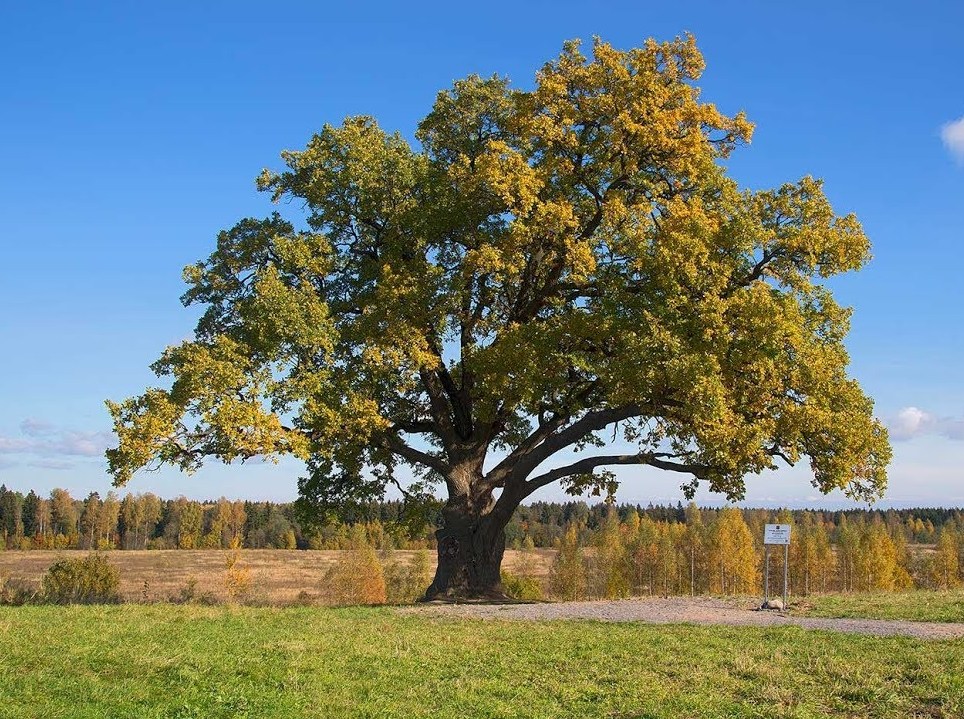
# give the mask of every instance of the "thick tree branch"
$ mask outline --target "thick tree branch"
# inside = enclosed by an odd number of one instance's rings
[[[608,465],[642,465],[651,466],[662,470],[690,474],[699,479],[703,479],[715,468],[711,465],[693,462],[676,461],[680,455],[662,452],[645,452],[627,455],[612,455],[588,457],[568,465],[550,470],[523,483],[522,499],[540,488],[565,477],[590,472],[597,467]],[[774,445],[766,450],[767,454],[784,459],[790,466],[794,464],[778,446]]]
[[[405,442],[396,434],[390,431],[384,435],[384,446],[392,453],[411,463],[420,464],[433,470],[445,476],[450,470],[449,464],[438,457],[416,449]]]
[[[771,456],[778,457],[786,462],[788,466],[792,467],[795,466],[795,462],[789,457],[780,445],[781,444],[775,442],[771,447],[767,449],[767,453]]]
[[[747,275],[737,281],[731,283],[723,292],[723,297],[727,298],[731,296],[738,290],[747,287],[755,281],[762,278],[770,264],[779,254],[778,249],[764,250],[760,260],[755,264]]]
[[[457,437],[463,440],[468,439],[472,434],[474,427],[472,401],[472,373],[465,371],[463,366],[461,386],[456,383],[446,365],[440,348],[433,338],[428,338],[430,347],[438,360],[438,365],[429,371],[437,380],[437,384],[444,392],[448,405],[451,409],[451,426]]]
[[[437,422],[430,420],[412,420],[408,421],[400,420],[395,420],[393,428],[406,433],[413,434],[438,433],[439,428]]]
[[[646,465],[669,471],[687,473],[699,478],[704,477],[712,468],[705,464],[680,462],[664,459],[677,456],[669,453],[638,453],[625,455],[611,455],[588,457],[568,465],[550,470],[527,481],[524,486],[526,496],[538,489],[564,477],[587,473],[598,467],[608,465]]]
[[[512,453],[493,469],[492,476],[497,479],[497,483],[502,481],[503,475],[514,467],[518,459],[526,455],[570,420],[572,416],[583,408],[592,394],[599,386],[599,381],[593,380],[568,399],[562,402],[564,408],[554,412],[550,417],[545,419],[540,415],[538,419],[538,427],[514,449]]]
[[[484,480],[492,486],[503,486],[511,477],[521,482],[540,464],[558,451],[578,442],[592,432],[600,430],[613,423],[644,414],[644,409],[641,405],[631,404],[620,407],[591,411],[563,429],[558,429],[567,418],[552,422],[539,428],[507,457],[488,473]]]
[[[436,373],[432,370],[422,367],[419,371],[421,382],[429,398],[432,416],[438,428],[438,434],[448,453],[455,444],[456,436],[448,404],[445,398],[445,391]]]

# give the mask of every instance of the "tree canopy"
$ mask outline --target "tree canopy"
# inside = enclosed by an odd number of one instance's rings
[[[733,499],[743,496],[745,476],[808,457],[816,488],[870,499],[883,492],[890,452],[886,431],[872,415],[872,402],[847,372],[846,336],[850,311],[837,304],[823,280],[867,263],[870,245],[855,216],[835,214],[818,180],[808,177],[767,191],[744,190],[728,177],[722,160],[751,137],[753,127],[742,113],[730,117],[702,100],[695,84],[705,65],[692,36],[621,52],[596,39],[589,57],[572,41],[538,72],[532,89],[514,88],[506,78],[470,76],[442,93],[416,130],[417,145],[381,129],[372,117],[352,117],[313,136],[304,150],[283,152],[285,170],[261,172],[258,188],[305,208],[304,220],[246,218],[219,235],[213,255],[185,270],[185,304],[206,307],[193,339],[166,350],[153,369],[172,384],[110,406],[120,445],[107,453],[114,478],[121,485],[139,468],[169,463],[191,472],[208,456],[225,461],[290,454],[307,461],[310,470],[299,486],[304,502],[327,505],[379,497],[405,464],[421,479],[405,491],[427,492],[435,481],[446,485],[450,515],[504,518],[535,489],[558,480],[572,492],[609,492],[614,488],[613,465],[647,465],[680,473],[690,496],[701,482]],[[547,459],[568,448],[586,451],[571,464],[546,469]],[[633,448],[618,454],[595,449],[618,435]]]

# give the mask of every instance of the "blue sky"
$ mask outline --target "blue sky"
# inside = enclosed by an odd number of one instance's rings
[[[763,188],[811,174],[822,177],[838,212],[857,212],[874,244],[874,261],[866,270],[833,283],[840,299],[856,308],[850,340],[853,370],[896,432],[889,498],[894,503],[964,505],[964,287],[960,246],[964,231],[964,3],[926,1],[914,3],[539,3],[433,4],[213,3],[18,3],[0,9],[0,136],[3,275],[0,281],[0,481],[19,489],[65,487],[78,495],[110,488],[100,454],[110,435],[104,400],[138,393],[154,379],[147,367],[165,346],[189,336],[196,316],[179,305],[182,267],[210,253],[216,232],[246,215],[265,215],[271,207],[252,182],[262,167],[279,168],[279,150],[302,147],[312,132],[349,114],[369,114],[409,137],[439,90],[469,73],[506,74],[522,87],[567,38],[600,36],[622,49],[692,31],[707,59],[702,96],[730,114],[743,109],[758,126],[752,143],[729,162],[732,174],[746,187]],[[299,468],[286,464],[205,469],[190,478],[171,472],[137,475],[128,489],[169,495],[292,498]],[[748,502],[818,502],[803,470],[750,480]],[[678,477],[628,470],[620,498],[629,501],[677,501]]]

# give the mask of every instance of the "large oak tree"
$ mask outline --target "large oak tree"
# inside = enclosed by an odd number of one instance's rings
[[[303,504],[326,506],[378,497],[391,482],[415,492],[443,482],[447,494],[438,535],[438,571],[426,597],[498,597],[505,525],[520,501],[554,481],[573,492],[611,492],[614,465],[645,465],[681,474],[688,494],[701,483],[733,499],[742,496],[745,476],[808,457],[815,487],[869,499],[883,492],[890,452],[886,431],[872,416],[872,402],[846,373],[848,310],[836,304],[823,279],[864,265],[870,246],[855,216],[836,216],[817,181],[809,177],[768,191],[741,191],[720,162],[753,131],[742,113],[730,118],[701,100],[694,84],[704,65],[692,36],[623,52],[597,40],[588,58],[574,41],[539,71],[532,90],[513,89],[503,77],[468,77],[441,94],[417,131],[418,147],[362,116],[323,128],[302,151],[283,153],[287,170],[261,173],[258,187],[305,210],[303,227],[282,218],[246,219],[220,234],[213,255],[186,270],[185,304],[206,306],[193,340],[167,349],[153,369],[173,383],[110,406],[120,445],[107,453],[116,484],[126,483],[136,469],[169,463],[191,472],[208,456],[227,462],[261,456],[296,455],[309,465],[299,487]],[[604,449],[618,435],[622,452]]]

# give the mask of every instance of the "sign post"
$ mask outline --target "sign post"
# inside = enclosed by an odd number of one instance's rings
[[[766,524],[764,536],[765,558],[765,603],[769,601],[769,549],[771,545],[782,545],[784,549],[784,555],[783,602],[784,610],[788,605],[788,551],[790,542],[791,524]]]

